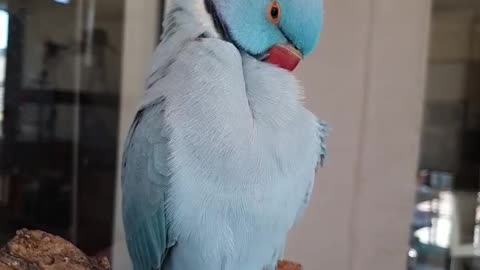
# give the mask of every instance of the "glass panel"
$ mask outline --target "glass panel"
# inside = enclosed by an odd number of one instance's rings
[[[5,80],[6,58],[6,52],[8,41],[9,16],[9,14],[5,9],[0,9],[0,138],[4,136],[1,128],[1,124],[3,121],[3,101]]]
[[[11,0],[4,2],[0,1],[0,111],[1,131],[0,148],[0,246],[21,227],[40,229],[63,236],[71,240],[87,253],[109,252],[113,226],[113,213],[117,152],[120,81],[124,0],[46,0],[24,1]]]

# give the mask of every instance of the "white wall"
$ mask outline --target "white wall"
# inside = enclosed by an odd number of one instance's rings
[[[412,218],[415,179],[422,110],[430,13],[430,2],[426,0],[372,0],[326,0],[326,29],[316,54],[303,65],[299,73],[307,88],[307,99],[309,107],[329,122],[333,128],[329,141],[330,157],[326,167],[319,175],[311,206],[304,221],[291,237],[287,255],[303,263],[307,269],[405,269],[409,224]]]
[[[325,168],[320,172],[311,205],[304,220],[290,236],[286,256],[302,263],[306,269],[347,269],[384,270],[405,269],[409,225],[412,218],[414,190],[424,89],[430,7],[430,0],[326,0],[326,29],[317,52],[302,64],[297,73],[307,88],[307,106],[332,125],[333,129],[329,141],[330,157]],[[151,45],[151,13],[147,12],[146,23],[149,27],[138,32],[147,4],[139,5],[136,0],[127,0],[126,53],[123,87],[122,138],[134,112],[134,98],[138,97],[142,90],[145,65]],[[124,248],[118,248],[114,254],[114,269],[128,269],[123,266],[126,256]],[[120,221],[117,217],[118,229],[116,233],[117,246],[122,246],[122,235]],[[146,40],[147,44],[132,44],[139,40]]]
[[[125,0],[125,19],[123,39],[122,78],[120,113],[120,128],[119,153],[123,153],[123,143],[137,108],[138,102],[144,90],[144,83],[147,73],[150,68],[150,60],[152,52],[156,43],[158,22],[157,18],[158,4],[159,0]],[[113,249],[112,253],[113,257],[112,268],[116,270],[132,270],[127,252],[121,215],[120,180],[117,180],[117,187],[115,224],[113,240]],[[120,172],[116,173],[119,177]]]

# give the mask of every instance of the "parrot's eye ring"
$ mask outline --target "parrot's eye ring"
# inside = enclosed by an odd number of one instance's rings
[[[274,24],[276,25],[279,24],[281,16],[281,8],[278,2],[276,1],[272,1],[269,6],[267,10],[267,16],[270,21]]]

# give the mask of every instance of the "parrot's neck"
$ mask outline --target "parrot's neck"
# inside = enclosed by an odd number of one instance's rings
[[[175,0],[171,5],[166,7],[167,9],[167,15],[163,25],[166,34],[168,32],[169,28],[173,27],[177,28],[200,29],[204,32],[208,33],[209,36],[214,37],[221,37],[217,30],[215,26],[214,21],[211,14],[207,10],[204,0]]]
[[[263,124],[275,129],[290,126],[299,112],[304,110],[303,103],[303,90],[297,80],[292,73],[269,64],[260,61],[246,54],[242,54],[243,72],[245,83],[245,90],[254,121],[263,123]]]
[[[292,120],[303,108],[302,98],[303,94],[302,88],[291,72],[260,61],[248,54],[239,52],[241,56],[240,62],[243,71],[238,76],[243,78],[245,85],[245,93],[253,120],[275,128],[288,126]],[[151,73],[147,81],[147,85],[152,85],[162,77],[162,70],[168,70],[168,64],[175,60],[173,56],[177,55],[178,51],[189,41],[207,32],[211,37],[216,34],[218,39],[222,37],[217,31],[210,15],[205,8],[205,2],[201,0],[176,0],[169,9],[168,15],[164,21],[164,34],[161,45],[157,47],[154,57],[154,61]],[[146,106],[158,98],[159,91],[148,91],[141,106]],[[226,59],[227,63],[231,61],[233,66],[235,59]],[[238,100],[231,100],[232,103],[238,103]],[[226,93],[219,92],[220,97]],[[228,100],[232,96],[224,96]],[[198,94],[202,96],[209,96]]]

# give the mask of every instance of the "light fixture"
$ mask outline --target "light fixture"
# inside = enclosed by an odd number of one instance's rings
[[[61,4],[68,4],[72,1],[70,0],[52,0],[55,2]]]
[[[0,8],[0,51],[1,51],[7,48],[8,42],[9,19],[9,14],[5,10],[1,10]]]
[[[416,258],[418,255],[417,251],[414,249],[410,249],[408,252],[408,256],[411,258]]]

